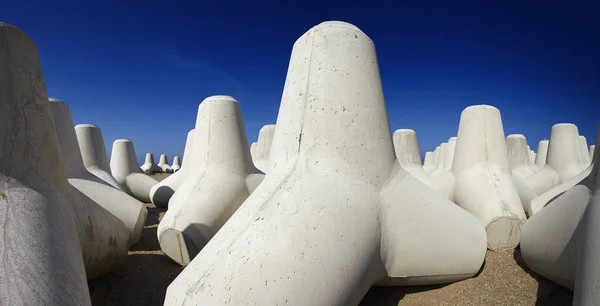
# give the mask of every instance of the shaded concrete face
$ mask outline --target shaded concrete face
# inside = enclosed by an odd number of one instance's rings
[[[255,153],[252,153],[252,147],[251,150],[251,155],[253,156],[253,160],[256,167],[263,172],[267,172],[269,165],[269,158],[273,137],[275,130],[275,124],[265,125],[260,129],[257,141],[255,147],[254,146]]]
[[[356,305],[371,285],[391,275],[397,283],[436,283],[461,279],[477,272],[485,252],[485,237],[480,222],[404,172],[396,160],[385,107],[373,41],[357,28],[344,22],[325,22],[311,29],[294,43],[271,150],[271,168],[260,185],[196,257],[168,288],[164,305],[219,304],[222,299],[234,304],[278,305]],[[427,245],[438,249],[432,250],[419,242],[436,236],[439,224],[452,221],[453,233]],[[415,254],[425,255],[445,253],[443,266],[432,264],[429,257],[421,261]],[[426,223],[418,238],[412,235],[416,221]],[[211,292],[195,290],[202,283],[211,283]],[[453,236],[469,242],[469,246],[456,245]],[[468,261],[470,266],[459,264],[462,259]],[[427,222],[428,217],[444,222]]]
[[[589,147],[589,151],[590,159],[593,163],[596,159],[594,159],[595,153],[595,147],[597,146],[593,145]]]
[[[587,141],[585,137],[580,135],[578,141],[579,139],[579,148],[581,157],[580,158],[580,162],[586,166],[590,164],[591,160],[590,155],[588,149]]]
[[[393,139],[396,156],[401,166],[405,167],[409,165],[416,166],[422,166],[417,136],[415,131],[408,129],[401,129],[395,131],[393,135]]]
[[[92,124],[80,124],[75,127],[76,135],[84,166],[86,167],[89,172],[117,189],[122,190],[122,186],[116,181],[112,175],[103,137],[101,130],[96,126]]]
[[[69,188],[59,151],[37,49],[33,41],[16,27],[0,22],[0,132],[0,213],[3,217],[0,224],[1,245],[3,279],[0,283],[0,300],[7,305],[34,305],[42,303],[49,305],[91,305],[72,204],[68,200]]]
[[[114,141],[112,151],[110,165],[112,174],[117,181],[123,188],[126,192],[140,201],[145,202],[150,202],[150,189],[159,182],[142,173],[142,171],[137,165],[135,149],[131,140],[127,139],[118,139]]]

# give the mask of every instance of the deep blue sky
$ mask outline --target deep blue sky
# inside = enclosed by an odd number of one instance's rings
[[[241,103],[249,140],[255,142],[260,126],[275,122],[292,45],[296,39],[312,26],[327,20],[341,20],[355,24],[375,41],[392,130],[411,127],[418,133],[422,154],[456,134],[460,113],[467,105],[490,104],[501,109],[506,134],[523,133],[534,150],[539,140],[547,138],[552,125],[561,122],[575,123],[590,143],[594,140],[600,116],[600,30],[599,5],[589,1],[413,1],[396,4],[391,1],[260,1],[95,1],[49,1],[5,0],[0,11],[0,20],[16,25],[32,37],[39,49],[49,96],[62,99],[70,105],[75,123],[94,123],[102,128],[109,153],[115,138],[133,139],[140,161],[146,152],[166,153],[170,156],[182,153],[187,131],[194,126],[197,106],[205,97],[217,94],[231,94]]]

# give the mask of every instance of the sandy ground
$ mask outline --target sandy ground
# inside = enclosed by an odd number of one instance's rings
[[[469,305],[572,305],[572,293],[530,272],[524,263],[518,250],[503,252],[488,252],[482,271],[474,278],[448,285],[409,287],[372,287],[359,306],[374,306]],[[114,273],[90,284],[94,306],[107,305],[163,305],[166,288],[175,277],[182,271],[182,267],[170,260],[160,249],[156,236],[156,228],[166,209],[158,208],[151,204],[146,204],[149,213],[140,243],[131,249],[125,265]],[[154,179],[161,180],[169,175],[153,175]]]

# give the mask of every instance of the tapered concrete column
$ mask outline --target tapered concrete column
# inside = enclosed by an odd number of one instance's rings
[[[110,172],[110,165],[101,129],[95,125],[91,124],[78,124],[75,128],[77,139],[84,165],[89,172],[117,189],[122,190],[122,188],[114,178]]]
[[[258,185],[264,176],[252,163],[240,107],[236,100],[228,96],[213,96],[206,99],[199,105],[193,143],[194,161],[198,170],[190,173],[175,194],[182,198],[181,203],[169,202],[169,208],[159,225],[157,235],[161,248],[170,258],[183,265],[187,265],[246,199]]]
[[[580,135],[579,138],[579,148],[581,157],[580,158],[580,162],[587,167],[588,166],[589,166],[591,162],[591,158],[588,150],[588,146],[587,141],[585,137]]]
[[[435,170],[430,173],[432,180],[436,186],[441,186],[437,190],[439,189],[444,196],[449,200],[454,201],[454,191],[455,177],[452,171],[452,166],[455,149],[456,141],[456,137],[451,137],[447,143],[442,143],[440,146],[440,153],[439,157],[438,166]]]
[[[162,172],[165,173],[173,173],[173,170],[168,163],[168,158],[166,154],[161,154],[160,157],[158,165],[158,167],[160,167]]]
[[[274,134],[275,128],[275,124],[270,124],[262,127],[259,132],[258,139],[256,143],[254,156],[253,161],[257,169],[265,173],[267,172],[269,161],[269,155],[271,147],[272,139]]]
[[[600,295],[597,289],[597,284],[600,280],[600,266],[598,262],[600,255],[600,244],[598,240],[598,232],[600,228],[600,216],[599,212],[600,198],[600,172],[598,166],[594,166],[583,179],[578,173],[579,182],[552,201],[543,209],[529,219],[523,228],[521,246],[521,250],[524,260],[532,270],[548,279],[574,291],[574,300],[573,305],[595,305],[600,299]],[[597,144],[600,140],[600,128],[598,136]]]
[[[261,184],[189,265],[168,287],[165,305],[220,305],[226,302],[235,305],[357,305],[371,285],[386,279],[388,284],[429,284],[455,281],[473,276],[481,265],[485,251],[486,237],[479,221],[405,172],[396,161],[383,95],[375,51],[372,41],[356,27],[342,22],[325,22],[311,29],[294,44],[270,155],[270,170]],[[197,290],[204,284],[210,284],[210,290]]]
[[[535,164],[538,168],[542,168],[546,165],[546,161],[549,143],[549,140],[541,140],[538,145],[538,149],[536,155]]]
[[[137,165],[135,149],[131,140],[127,139],[118,139],[113,142],[110,165],[112,175],[128,194],[145,203],[151,202],[149,194],[151,187],[159,182],[142,173],[141,169]]]
[[[593,163],[594,162],[595,150],[595,145],[591,145],[589,148],[589,153],[590,159]]]
[[[508,154],[514,184],[519,194],[526,215],[530,216],[534,214],[534,210],[531,206],[531,201],[535,198],[559,184],[560,182],[558,175],[552,168],[545,166],[540,169],[535,167],[531,161],[527,147],[525,136],[520,134],[508,135],[506,142],[507,142]]]
[[[585,164],[582,160],[578,130],[578,129],[574,124],[562,123],[560,124],[556,124],[552,127],[548,150],[546,163],[555,170],[556,170],[559,175],[561,182],[565,182],[585,170],[587,166]]]
[[[441,150],[440,146],[438,146],[434,149],[433,156],[433,164],[434,168],[432,171],[432,172],[436,170],[438,168],[440,160],[440,150]]]
[[[181,166],[180,158],[179,156],[175,156],[173,160],[173,165],[172,163],[171,167],[174,173],[180,170]]]
[[[432,172],[435,170],[435,166],[433,165],[433,161],[434,155],[433,157],[433,152],[426,152],[423,164],[423,169],[428,173]]]
[[[0,301],[4,305],[91,305],[80,243],[77,229],[75,212],[70,201],[69,187],[59,151],[37,49],[33,41],[16,27],[0,22],[0,132],[0,201],[0,247],[1,261]]]
[[[455,193],[455,202],[459,205],[479,218],[486,228],[488,240],[488,249],[496,251],[511,249],[518,245],[520,229],[526,218],[520,198],[511,176],[506,144],[500,112],[496,107],[485,105],[469,106],[462,112],[458,132],[458,136],[453,167],[453,171],[456,176]]]
[[[100,263],[111,267],[123,260],[127,253],[128,247],[139,241],[147,215],[147,211],[144,205],[139,201],[95,176],[85,168],[80,150],[69,107],[63,101],[55,99],[49,99],[55,125],[55,130],[58,137],[60,150],[70,184],[87,198],[81,205],[86,213],[94,212],[91,217],[80,218],[86,226],[91,227],[85,231],[93,231],[93,235],[86,233],[85,238],[90,240],[87,245],[99,244],[90,250],[84,249],[84,254],[88,252],[93,255],[97,262],[90,262],[86,269],[88,273]],[[105,242],[112,240],[118,248]],[[118,250],[122,253],[114,254]]]
[[[155,163],[154,158],[152,153],[147,153],[145,158],[145,162],[144,163],[140,168],[145,174],[150,175],[154,173],[163,173],[163,171],[161,167],[160,167]]]
[[[150,189],[149,195],[152,202],[154,204],[158,207],[167,207],[173,195],[186,178],[189,172],[194,170],[195,171],[200,170],[193,166],[195,165],[193,151],[192,153],[194,133],[194,128],[188,132],[183,157],[186,162],[181,168],[180,170],[167,178],[156,184]]]

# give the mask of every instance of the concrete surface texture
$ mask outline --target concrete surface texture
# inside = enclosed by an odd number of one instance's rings
[[[430,173],[435,170],[435,166],[433,164],[433,160],[434,156],[432,155],[435,153],[431,152],[426,152],[425,155],[423,163],[423,170],[424,170],[428,173]]]
[[[269,164],[269,157],[271,146],[272,141],[276,125],[274,124],[264,126],[260,129],[257,141],[255,147],[255,152],[253,156],[251,151],[252,159],[256,168],[266,174]]]
[[[510,166],[500,111],[495,107],[487,105],[468,106],[461,114],[459,126],[453,167],[453,171],[456,176],[455,193],[455,203],[479,218],[486,228],[488,248],[494,251],[505,250],[514,248],[518,245],[521,227],[526,219],[525,213],[517,190],[510,174]]]
[[[589,148],[589,153],[590,159],[593,163],[594,160],[595,152],[595,147],[596,147],[595,145],[591,145]]]
[[[80,124],[75,126],[75,130],[77,139],[84,165],[89,172],[117,189],[122,190],[122,188],[110,172],[110,165],[101,129],[95,125],[91,124]]]
[[[538,149],[536,153],[535,165],[539,168],[542,168],[545,164],[546,166],[546,159],[548,150],[549,140],[541,140],[538,145]]]
[[[174,156],[173,160],[173,164],[171,165],[171,169],[175,172],[179,171],[181,167],[181,163],[180,158],[179,156]]]
[[[245,129],[239,104],[234,98],[227,96],[213,96],[207,98],[199,105],[192,150],[194,155],[192,163],[194,171],[188,173],[181,185],[174,193],[180,201],[170,201],[168,210],[159,225],[157,234],[160,246],[164,253],[179,264],[187,265],[206,244],[260,183],[264,175],[252,163]]]
[[[591,161],[591,159],[588,148],[587,139],[583,136],[579,135],[579,145],[580,155],[581,155],[580,159],[584,165],[586,167],[590,165]]]
[[[101,237],[114,237],[114,243],[122,243],[127,246],[135,244],[140,238],[147,214],[147,210],[142,203],[121,190],[114,187],[90,173],[84,165],[73,123],[71,114],[68,105],[61,100],[51,99],[49,101],[55,124],[55,129],[59,143],[59,147],[70,184],[87,198],[86,202],[93,206],[101,206],[95,210],[102,211],[96,218],[100,224],[93,224],[92,228],[97,231],[93,236],[93,241],[102,241]],[[114,249],[105,244],[106,249],[105,253]],[[95,251],[97,256],[107,255]],[[111,220],[117,218],[120,222]],[[128,248],[123,248],[126,254]],[[89,151],[88,147],[82,151]],[[127,235],[122,235],[123,230]],[[103,232],[104,228],[108,231]]]
[[[158,162],[157,166],[160,167],[162,172],[165,173],[173,173],[173,169],[171,167],[168,162],[168,158],[166,154],[161,154],[159,160],[159,164]]]
[[[296,41],[293,48],[283,93],[270,155],[271,168],[260,185],[196,257],[168,287],[165,305],[217,305],[227,303],[239,305],[357,305],[372,284],[382,282],[393,285],[435,284],[455,281],[471,277],[479,270],[485,254],[486,238],[483,227],[477,219],[406,173],[396,161],[374,46],[371,40],[359,29],[349,23],[330,21],[315,26]],[[210,290],[197,290],[205,284],[210,284]]]
[[[128,194],[145,203],[150,202],[150,198],[149,194],[151,187],[158,183],[157,181],[144,174],[137,164],[134,146],[132,141],[128,139],[118,139],[113,142],[110,165],[112,175]]]
[[[556,124],[552,127],[548,148],[546,163],[555,170],[556,170],[559,175],[561,182],[565,182],[584,171],[588,166],[582,158],[578,129],[574,124],[564,123]]]
[[[166,208],[175,192],[183,182],[192,168],[198,170],[193,166],[195,165],[193,157],[194,153],[192,153],[194,133],[194,128],[188,132],[185,145],[183,158],[187,161],[177,172],[160,182],[154,185],[150,190],[149,195],[152,203],[159,207]]]
[[[525,136],[520,134],[508,135],[506,140],[510,165],[514,184],[517,189],[519,195],[526,215],[530,216],[534,214],[534,210],[531,207],[531,201],[538,196],[556,186],[560,183],[558,175],[553,169],[546,165],[541,168],[537,168],[531,161]]]
[[[600,257],[600,244],[597,238],[597,234],[600,229],[600,216],[599,212],[600,198],[600,168],[595,164],[585,177],[579,175],[579,182],[574,186],[550,202],[536,214],[529,219],[523,228],[521,246],[523,257],[528,266],[537,273],[569,289],[574,289],[574,305],[595,305],[600,298],[600,293],[596,287],[600,279],[600,267],[597,262]],[[600,141],[600,130],[596,143]]]
[[[69,186],[59,151],[38,53],[35,43],[24,33],[14,26],[0,22],[0,132],[0,211],[0,246],[1,262],[0,300],[3,305],[91,305],[86,279],[85,269],[76,221],[76,215],[69,198]]]
[[[163,173],[163,172],[162,168],[157,165],[154,160],[154,157],[152,153],[147,153],[145,158],[145,162],[144,163],[140,168],[145,174],[149,175],[155,173]]]
[[[435,170],[430,173],[433,182],[433,186],[436,186],[435,190],[438,191],[448,199],[454,202],[454,193],[455,177],[452,171],[452,165],[455,151],[456,137],[452,137],[446,142],[441,144],[438,165]]]

